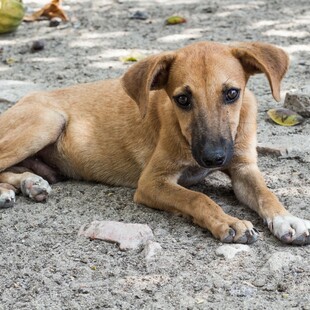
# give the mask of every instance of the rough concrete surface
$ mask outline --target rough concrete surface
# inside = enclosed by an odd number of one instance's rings
[[[240,252],[229,261],[215,252],[222,244],[212,238],[209,233],[192,224],[190,220],[175,215],[146,208],[133,203],[134,189],[105,186],[101,184],[68,181],[53,185],[50,199],[45,203],[36,203],[18,196],[16,207],[0,210],[0,309],[214,309],[310,309],[310,258],[310,247],[291,247],[282,244],[273,237],[256,214],[238,202],[233,194],[230,182],[220,174],[216,174],[192,189],[206,193],[216,201],[231,215],[250,220],[261,231],[260,239],[246,251]],[[247,0],[209,1],[185,0],[167,1],[66,0],[64,6],[71,19],[70,23],[52,27],[45,21],[21,25],[15,33],[0,36],[0,79],[39,84],[47,89],[119,76],[129,67],[118,59],[132,52],[139,52],[147,55],[160,51],[171,50],[196,41],[211,40],[223,42],[260,40],[276,44],[284,48],[291,56],[291,67],[282,84],[282,99],[288,91],[297,91],[307,86],[310,79],[310,13],[308,0]],[[249,85],[259,99],[258,138],[259,143],[286,143],[298,151],[287,156],[260,155],[259,164],[268,185],[293,214],[310,220],[310,165],[310,123],[308,118],[302,125],[294,127],[281,127],[266,121],[265,110],[284,105],[273,100],[266,78],[262,75],[251,78]],[[98,240],[76,237],[80,226],[95,220],[110,220],[149,225],[162,249],[156,258],[147,261],[142,250],[121,251],[117,245]],[[173,14],[180,14],[189,20],[184,25],[164,26],[164,19]],[[31,52],[32,41],[40,39],[45,41],[45,48],[38,52]],[[150,17],[145,20],[129,19],[138,10],[146,12]],[[30,9],[37,8],[46,1],[24,1]]]

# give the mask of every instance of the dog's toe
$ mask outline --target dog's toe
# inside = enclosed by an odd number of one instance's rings
[[[298,237],[292,241],[292,244],[295,245],[306,245],[310,244],[310,236],[308,231],[308,235],[304,234]]]
[[[13,206],[15,202],[15,192],[12,190],[1,190],[0,197],[0,208],[8,208]]]
[[[229,228],[228,235],[225,237],[224,238],[222,241],[224,243],[232,243],[236,234],[235,230],[231,228]]]
[[[288,244],[299,245],[306,245],[310,244],[310,221],[301,219],[297,217],[290,215],[286,215],[284,216],[277,216],[271,220],[267,221],[269,228],[274,235],[284,243]]]
[[[235,223],[229,229],[227,234],[226,235],[222,240],[223,243],[232,243],[251,244],[255,242],[256,242],[259,236],[259,233],[257,229],[253,227],[251,223],[247,221],[239,221]]]
[[[240,238],[235,241],[236,243],[247,244],[251,244],[257,241],[259,237],[259,233],[257,229],[254,226],[253,228],[245,231],[244,235],[240,237]]]
[[[34,200],[39,202],[44,201],[46,200],[48,196],[51,191],[51,188],[48,182],[39,176],[34,175],[28,177],[21,182],[21,190],[24,195],[29,197]]]

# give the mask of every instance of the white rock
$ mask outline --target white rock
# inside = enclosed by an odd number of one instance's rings
[[[238,244],[229,245],[227,244],[228,245],[223,245],[217,248],[215,253],[219,256],[223,256],[226,259],[230,259],[234,258],[237,253],[240,252],[247,252],[251,249],[250,248],[248,245]]]
[[[143,251],[145,258],[148,261],[154,259],[162,252],[162,248],[160,244],[157,242],[151,241],[153,240],[148,240]]]
[[[288,252],[276,252],[272,254],[268,260],[265,265],[265,269],[266,268],[273,272],[281,270],[283,267],[288,266],[292,263],[298,261],[300,261],[302,258],[300,256],[294,255]]]
[[[145,245],[148,241],[153,239],[154,237],[153,233],[149,226],[145,224],[137,224],[127,223],[112,221],[94,221],[89,225],[83,225],[80,229],[78,235],[81,236],[85,236],[92,239],[100,239],[105,241],[118,243],[121,250],[127,250],[140,248],[140,247]]]
[[[3,103],[15,103],[24,96],[29,93],[33,91],[37,91],[42,89],[44,87],[43,86],[29,82],[25,81],[7,80],[0,80],[0,102]]]

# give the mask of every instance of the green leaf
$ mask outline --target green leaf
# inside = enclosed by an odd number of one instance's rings
[[[187,22],[185,18],[181,16],[173,15],[175,16],[171,16],[166,19],[166,25],[173,25],[185,23]]]

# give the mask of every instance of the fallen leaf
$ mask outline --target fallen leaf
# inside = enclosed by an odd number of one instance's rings
[[[62,9],[60,5],[61,0],[52,0],[51,2],[47,4],[41,9],[28,16],[25,16],[23,20],[27,22],[31,22],[39,20],[46,18],[51,19],[57,17],[61,18],[64,21],[68,21],[68,18],[66,14]]]
[[[10,57],[6,59],[5,62],[6,64],[11,65],[15,63],[17,61],[13,58]]]
[[[135,52],[126,56],[120,57],[120,59],[123,63],[136,62],[144,58],[145,58],[145,56],[137,52]]]
[[[180,16],[174,15],[176,16],[171,16],[166,19],[166,25],[174,25],[178,24],[185,23],[187,22],[185,18]]]
[[[293,126],[299,124],[303,122],[303,117],[295,112],[288,109],[282,108],[278,108],[280,109],[270,109],[267,113],[271,120],[278,124],[282,126]]]

